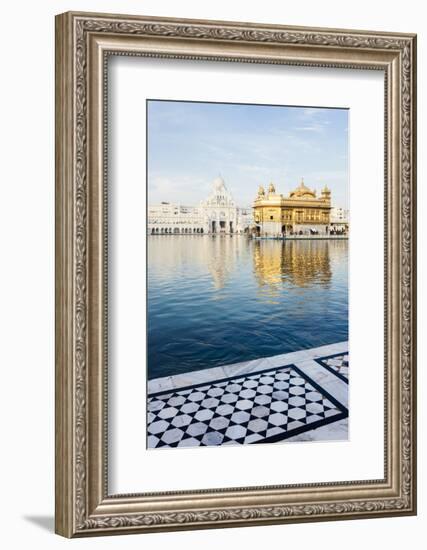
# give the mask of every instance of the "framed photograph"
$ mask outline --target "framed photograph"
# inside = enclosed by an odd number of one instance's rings
[[[56,533],[68,537],[406,515],[416,514],[415,317],[416,36],[411,34],[341,30],[69,12],[56,17]]]

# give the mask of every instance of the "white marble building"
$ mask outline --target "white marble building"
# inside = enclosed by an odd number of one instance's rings
[[[330,215],[330,222],[331,228],[342,229],[348,229],[349,223],[349,210],[338,207],[332,207]]]
[[[164,202],[159,205],[148,206],[148,234],[234,234],[248,233],[253,221],[251,208],[238,208],[231,194],[227,189],[223,179],[219,177],[212,182],[212,191],[206,200],[200,202],[199,206],[185,206],[175,203]]]

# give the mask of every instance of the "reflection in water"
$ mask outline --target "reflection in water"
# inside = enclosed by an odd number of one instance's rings
[[[153,236],[148,238],[148,366],[150,378],[205,368],[308,348],[348,339],[348,300],[347,279],[348,241],[311,240],[301,241],[251,240],[244,236],[207,236]]]
[[[200,273],[209,272],[215,289],[222,289],[231,273],[236,269],[243,256],[249,259],[250,251],[250,240],[245,237],[241,238],[237,236],[192,236],[187,236],[154,236],[149,238],[149,270],[155,271],[156,275],[169,279],[173,279],[177,271],[185,272],[190,267]]]
[[[280,292],[287,283],[295,286],[304,287],[315,284],[325,285],[329,283],[332,276],[329,257],[329,240],[312,241],[291,241],[255,241],[254,246],[254,268],[256,279],[261,287],[267,287],[271,292],[272,296]]]

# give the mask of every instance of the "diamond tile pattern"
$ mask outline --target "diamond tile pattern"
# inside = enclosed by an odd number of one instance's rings
[[[349,358],[348,353],[344,353],[346,354],[341,354],[317,359],[318,364],[319,363],[341,379],[348,383],[349,379]]]
[[[163,448],[225,445],[276,442],[292,436],[341,419],[348,416],[348,410],[292,364],[267,371],[249,374],[232,378],[155,394],[148,395],[147,442],[148,448]]]

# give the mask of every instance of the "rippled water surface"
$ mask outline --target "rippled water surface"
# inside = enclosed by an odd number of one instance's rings
[[[148,378],[153,378],[315,347],[348,339],[348,241],[296,241],[252,240],[244,236],[152,236],[148,237]]]

